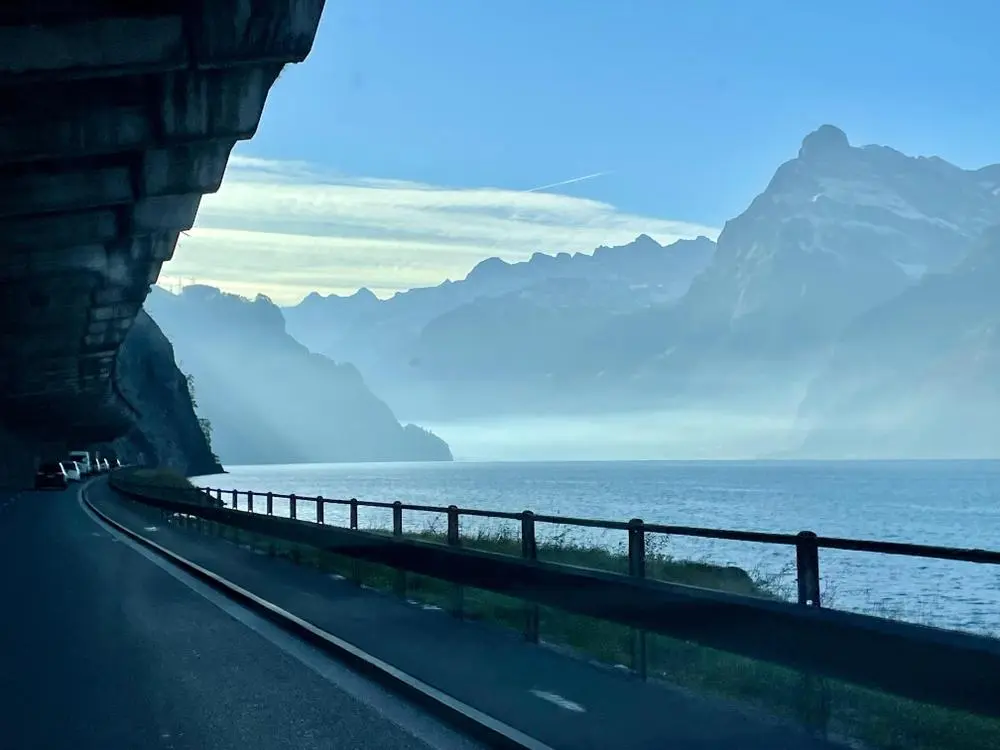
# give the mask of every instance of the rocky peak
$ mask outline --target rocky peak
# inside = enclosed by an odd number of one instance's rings
[[[499,257],[490,257],[478,263],[467,275],[466,280],[471,280],[475,279],[482,280],[491,278],[507,269],[510,265]]]
[[[803,140],[798,154],[799,159],[807,161],[820,160],[841,156],[850,150],[851,146],[848,137],[844,131],[830,124],[825,124],[806,136]]]

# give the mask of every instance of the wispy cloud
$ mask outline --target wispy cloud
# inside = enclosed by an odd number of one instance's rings
[[[310,291],[349,293],[364,285],[383,297],[404,288],[437,284],[447,278],[461,278],[481,259],[495,254],[509,261],[523,260],[535,252],[588,252],[601,244],[623,244],[643,232],[664,243],[701,234],[715,237],[716,228],[622,212],[606,203],[549,192],[552,188],[602,176],[599,172],[528,190],[512,190],[484,187],[463,190],[404,181],[351,177],[318,170],[306,163],[277,161],[232,156],[221,191],[203,199],[196,227],[180,239],[174,259],[163,266],[161,284],[193,280],[244,294],[265,293],[281,303],[295,302]]]

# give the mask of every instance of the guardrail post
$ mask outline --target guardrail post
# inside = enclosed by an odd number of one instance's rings
[[[254,511],[254,495],[253,491],[248,491],[248,512],[253,513]]]
[[[351,530],[358,530],[358,502],[356,498],[350,498],[349,526]],[[354,583],[360,585],[362,580],[360,559],[353,557],[351,559],[351,578]]]
[[[395,501],[392,506],[393,520],[393,525],[392,534],[394,538],[401,538],[403,533],[402,516],[402,503],[399,501]],[[401,598],[406,598],[406,571],[398,567],[395,572],[394,591],[397,596]]]
[[[325,501],[322,495],[321,495],[316,498],[316,520],[317,524],[324,525],[324,513]]]
[[[232,491],[232,501],[233,505],[232,506],[234,510],[238,510],[238,492],[235,488]]]
[[[531,561],[537,561],[537,546],[534,513],[529,510],[522,512],[521,521],[521,536],[522,558]],[[538,643],[540,626],[540,612],[538,604],[535,602],[525,601],[524,606],[525,619],[523,633],[525,640],[534,643]]]
[[[819,566],[817,536],[813,531],[802,531],[797,535],[796,548],[796,559],[798,590],[798,601],[799,605],[821,607]]]
[[[273,515],[273,492],[266,492],[266,514],[269,516]]]
[[[644,523],[642,519],[634,518],[628,522],[628,571],[630,576],[644,579],[646,575],[646,556]],[[632,670],[644,681],[647,677],[647,639],[645,630],[632,630]]]
[[[296,496],[293,492],[289,497],[289,516],[292,520],[297,518],[297,500]]]
[[[448,545],[452,547],[461,547],[459,507],[450,504],[447,513],[447,531],[446,540]],[[451,591],[450,614],[460,619],[464,617],[464,587],[460,584],[452,584]]]
[[[219,504],[224,507],[222,499],[222,492],[221,488],[217,488],[215,491],[216,495],[216,499]]]

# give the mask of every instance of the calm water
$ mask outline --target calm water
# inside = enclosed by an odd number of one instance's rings
[[[823,535],[993,549],[1000,549],[1000,462],[989,461],[943,462],[630,462],[393,464],[246,466],[231,467],[228,475],[199,478],[198,483],[221,488],[315,496],[442,505],[622,520],[637,517],[647,522],[793,533],[809,529]],[[821,570],[827,605],[965,630],[1000,633],[1000,567],[835,551],[821,551]],[[736,565],[794,586],[794,551],[789,548],[675,537],[659,542],[671,556]],[[573,536],[614,548],[624,543],[624,532],[580,530]],[[361,526],[390,524],[389,511],[371,510],[361,516]],[[406,527],[423,528],[434,521],[428,514],[403,514]],[[337,515],[328,507],[327,522],[333,522]],[[472,523],[463,519],[463,531]]]

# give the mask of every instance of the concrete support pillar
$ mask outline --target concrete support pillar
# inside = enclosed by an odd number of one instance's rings
[[[70,449],[67,443],[63,442],[54,442],[51,441],[38,444],[36,451],[38,458],[38,463],[46,461],[59,461],[66,457],[66,455]]]

